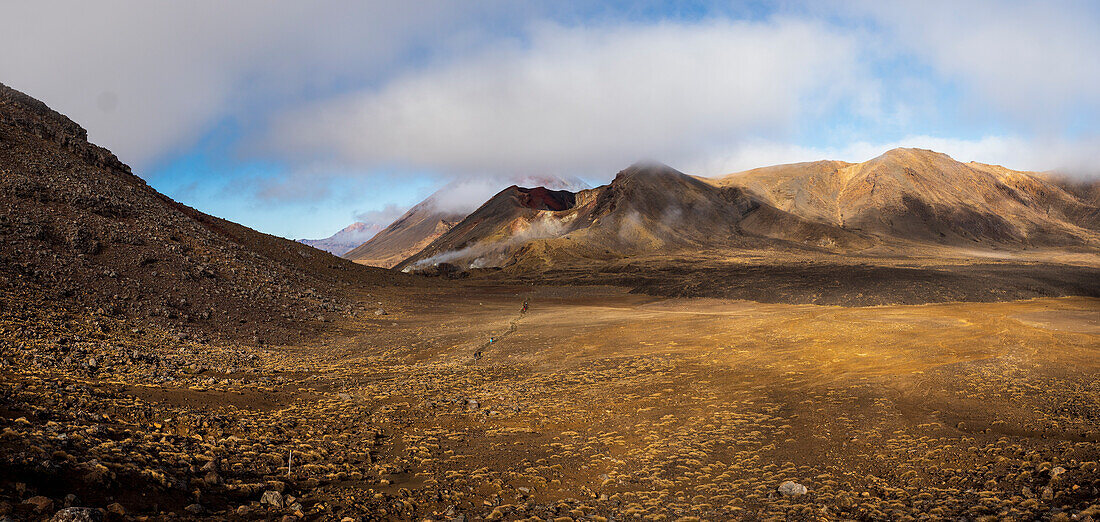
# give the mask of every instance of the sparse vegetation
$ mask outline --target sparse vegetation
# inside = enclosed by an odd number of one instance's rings
[[[114,357],[95,347],[80,356],[101,358],[96,368],[50,360],[51,342],[13,350],[18,325],[5,321],[2,460],[9,473],[0,490],[8,509],[28,515],[27,498],[44,494],[60,508],[73,493],[83,506],[119,503],[130,515],[191,516],[183,508],[198,503],[204,516],[264,519],[288,514],[308,518],[413,518],[461,514],[496,519],[614,516],[632,518],[900,518],[921,515],[1034,518],[1088,510],[1100,488],[1100,432],[1096,432],[1095,322],[1036,322],[1032,314],[1096,310],[1092,299],[1052,299],[1011,303],[846,308],[651,299],[598,289],[483,287],[475,285],[448,290],[405,292],[384,317],[365,312],[342,320],[339,327],[356,335],[324,338],[305,346],[238,348],[104,334],[73,317],[74,335],[87,339],[71,350],[118,344],[145,350],[140,357]],[[517,325],[471,365],[470,354],[491,334],[508,331]],[[777,488],[788,480],[807,487],[804,495],[782,496]],[[515,322],[521,295],[532,298],[531,311]],[[267,491],[277,491],[283,503],[261,503]]]

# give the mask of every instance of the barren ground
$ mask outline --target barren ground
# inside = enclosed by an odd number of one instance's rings
[[[12,473],[0,479],[6,509],[19,516],[37,516],[26,498],[76,496],[75,505],[118,505],[128,516],[260,519],[292,515],[307,519],[478,518],[746,519],[789,518],[899,519],[912,516],[1034,519],[1096,513],[1100,483],[1100,299],[1048,298],[997,303],[960,303],[852,308],[707,299],[670,299],[636,295],[618,287],[526,286],[471,281],[428,288],[378,290],[356,296],[368,311],[345,315],[330,336],[310,345],[236,349],[239,357],[226,364],[226,349],[164,340],[155,351],[160,371],[152,372],[142,357],[87,370],[60,371],[5,353],[0,452]],[[82,318],[70,318],[72,331],[144,347],[155,332],[89,333]],[[806,495],[784,498],[776,489],[788,479],[808,487]],[[286,508],[259,504],[266,490],[282,490]],[[19,327],[6,317],[3,332]]]

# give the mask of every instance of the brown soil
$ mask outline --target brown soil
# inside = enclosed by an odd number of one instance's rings
[[[290,513],[309,519],[358,519],[487,518],[696,517],[709,520],[781,518],[899,519],[907,516],[1044,518],[1086,513],[1100,491],[1100,388],[1096,388],[1098,299],[1068,298],[1003,302],[849,307],[650,297],[607,286],[546,286],[438,281],[437,286],[357,294],[363,306],[386,302],[385,316],[369,312],[343,318],[332,332],[310,344],[254,348],[193,345],[153,347],[156,367],[144,359],[112,364],[95,372],[50,364],[42,348],[5,351],[0,428],[0,499],[22,516],[31,514],[21,501],[33,494],[51,495],[60,506],[70,492],[85,506],[121,502],[132,516],[191,518],[183,507],[198,503],[207,518],[268,519]],[[301,507],[274,508],[258,504],[265,489],[283,488]],[[807,495],[783,498],[776,489],[788,479],[808,487]],[[222,362],[228,353],[247,364],[230,367]],[[6,347],[20,342],[5,324]],[[299,464],[285,466],[292,450]]]

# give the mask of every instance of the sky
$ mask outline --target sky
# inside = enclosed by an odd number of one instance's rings
[[[864,161],[898,146],[931,148],[963,161],[993,163],[1020,170],[1055,171],[1096,179],[1100,168],[1100,2],[1059,0],[731,2],[369,1],[198,0],[186,2],[135,0],[93,2],[45,0],[7,4],[0,39],[0,81],[39,99],[87,128],[90,140],[113,151],[152,186],[185,204],[275,235],[292,238],[323,238],[357,220],[383,224],[451,181],[507,186],[509,179],[537,176],[578,177],[596,186],[638,160],[660,161],[692,175],[715,176],[766,165],[823,159]]]

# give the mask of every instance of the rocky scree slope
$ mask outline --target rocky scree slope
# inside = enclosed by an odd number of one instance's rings
[[[155,324],[182,337],[223,338],[278,342],[318,330],[325,320],[350,307],[341,296],[350,287],[399,284],[403,279],[400,275],[364,267],[295,242],[260,233],[246,227],[196,211],[156,192],[107,150],[89,143],[85,129],[29,96],[0,84],[0,313],[11,314],[46,307]],[[30,320],[25,325],[28,337],[49,326]]]

